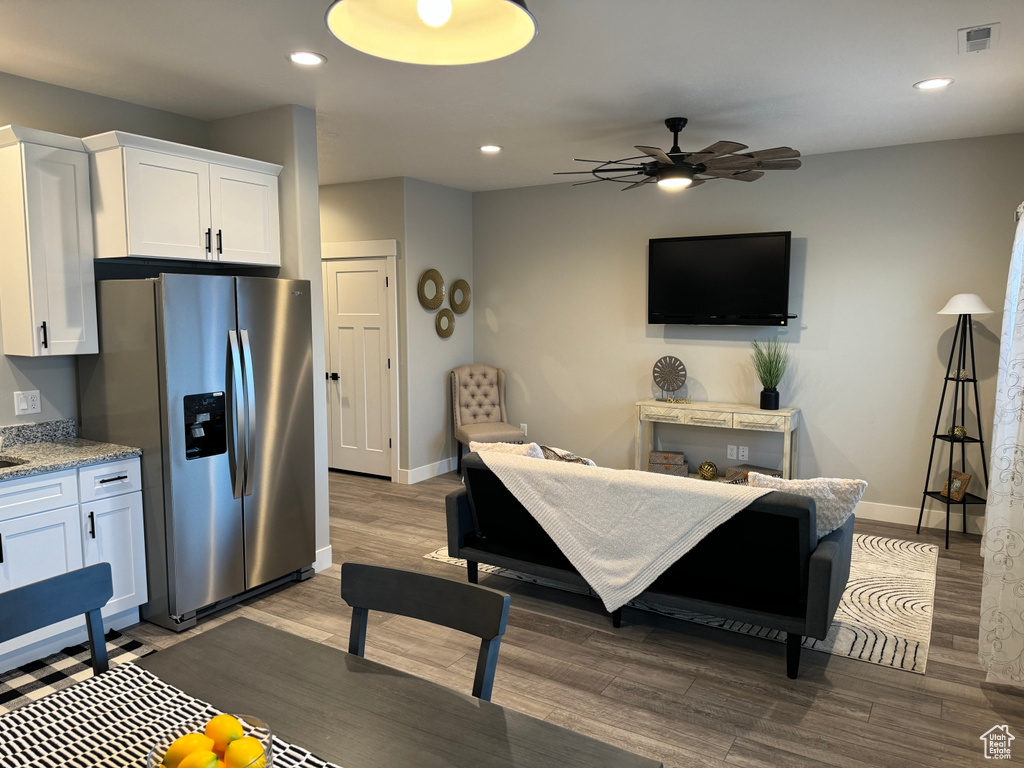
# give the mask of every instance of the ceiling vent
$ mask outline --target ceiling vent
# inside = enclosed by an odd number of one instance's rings
[[[974,27],[958,29],[958,54],[982,52],[997,47],[1000,23],[993,23]]]

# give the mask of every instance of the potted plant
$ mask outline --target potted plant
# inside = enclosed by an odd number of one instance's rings
[[[755,371],[763,387],[760,397],[760,408],[764,410],[777,410],[779,406],[779,394],[777,388],[787,368],[789,362],[788,343],[778,338],[773,338],[765,341],[753,340],[751,344],[753,351],[751,358]]]

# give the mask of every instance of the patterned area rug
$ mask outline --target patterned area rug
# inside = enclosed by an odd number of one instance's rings
[[[66,648],[42,659],[0,674],[0,715],[76,683],[93,676],[88,642]],[[111,630],[105,636],[110,667],[140,658],[155,652],[149,646],[125,636],[115,630]]]
[[[934,545],[882,537],[855,534],[850,578],[827,638],[820,640],[806,637],[802,647],[920,674],[925,673],[931,634],[938,548]],[[785,640],[785,632],[712,616],[676,610],[641,598],[626,604],[633,608],[781,642]],[[481,564],[479,571],[584,594],[592,593],[574,586],[535,577],[512,570]],[[424,556],[429,559],[465,567],[465,560],[447,557],[447,548],[441,548]]]

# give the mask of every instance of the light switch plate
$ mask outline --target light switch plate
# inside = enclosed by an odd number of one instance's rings
[[[519,425],[524,434],[525,437],[527,433],[527,424],[523,423]]]
[[[14,403],[16,415],[22,415],[37,414],[41,412],[41,401],[39,389],[29,391],[18,391],[14,392]]]
[[[740,461],[747,461],[749,457],[749,448],[746,446],[739,446],[739,450],[738,452]]]

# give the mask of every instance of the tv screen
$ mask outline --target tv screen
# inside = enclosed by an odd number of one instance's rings
[[[736,325],[760,325],[783,326],[788,325],[788,297],[791,231],[729,235],[651,239],[649,243],[648,306],[650,324]]]

